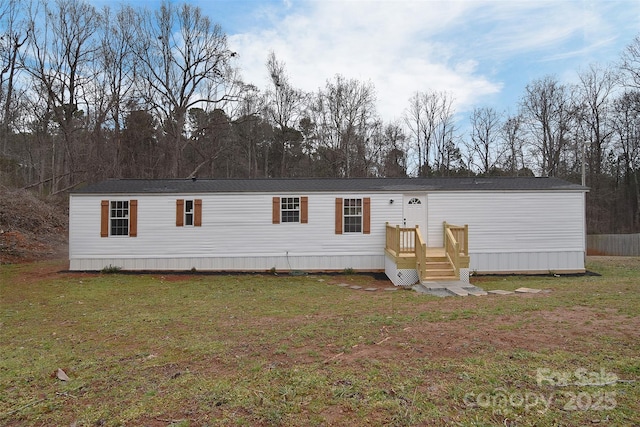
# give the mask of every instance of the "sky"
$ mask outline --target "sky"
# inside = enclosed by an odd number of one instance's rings
[[[475,107],[493,107],[498,111],[514,114],[527,84],[551,74],[564,83],[577,82],[577,73],[593,64],[607,65],[618,61],[622,52],[640,33],[640,0],[555,0],[551,1],[467,0],[444,1],[426,0],[301,0],[191,0],[214,22],[220,24],[227,35],[230,48],[238,53],[237,60],[244,81],[263,89],[267,87],[268,77],[265,64],[270,50],[284,63],[292,85],[306,91],[316,91],[337,74],[374,84],[376,90],[378,114],[387,122],[401,119],[410,97],[418,91],[447,91],[453,96],[455,109],[460,114],[468,113]],[[129,0],[130,5],[156,7],[161,0]]]

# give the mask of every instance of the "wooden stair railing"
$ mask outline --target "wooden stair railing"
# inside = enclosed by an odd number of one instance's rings
[[[460,268],[469,268],[468,243],[468,225],[460,226],[449,224],[445,221],[443,224],[443,229],[444,235],[443,237],[445,253],[449,261],[454,269],[455,275],[459,280],[460,276]]]
[[[421,281],[429,276],[428,247],[421,233],[421,229],[417,226],[413,228],[393,226],[386,222],[386,251],[395,258],[397,265],[402,260],[413,263],[415,258],[415,266]],[[468,225],[458,226],[443,222],[444,241],[444,257],[453,269],[455,279],[460,279],[460,268],[469,268],[468,243]]]
[[[416,241],[414,228],[400,227],[399,225],[393,226],[386,222],[386,248],[394,253],[395,256],[400,256],[400,254],[414,254],[415,250],[415,243]]]
[[[419,228],[416,225],[415,234],[415,245],[416,265],[416,269],[418,273],[420,280],[427,276],[427,246],[423,239]]]

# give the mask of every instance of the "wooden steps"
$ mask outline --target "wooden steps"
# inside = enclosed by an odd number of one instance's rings
[[[421,278],[424,281],[443,281],[458,280],[455,274],[455,270],[444,254],[444,249],[438,248],[432,248],[431,253],[428,253],[426,259],[426,276]]]
[[[468,226],[455,226],[444,222],[443,226],[444,234],[444,247],[428,247],[418,227],[408,228],[386,224],[386,237],[385,252],[387,256],[393,259],[397,270],[417,270],[420,282],[454,282],[460,279],[456,271],[469,268],[468,241]],[[451,261],[448,255],[451,254]]]

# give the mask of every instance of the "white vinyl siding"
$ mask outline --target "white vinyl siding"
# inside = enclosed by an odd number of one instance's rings
[[[583,232],[584,228],[583,193],[552,193],[534,192],[510,193],[461,192],[457,193],[428,193],[428,245],[433,246],[442,246],[442,225],[444,221],[458,225],[469,224],[469,252],[520,251],[524,252],[558,250],[580,250],[584,248]]]
[[[385,222],[399,226],[403,220],[403,203],[390,203],[390,200],[403,201],[403,193],[387,192],[375,193],[323,192],[308,194],[308,224],[292,222],[285,227],[273,225],[273,199],[303,196],[267,193],[165,194],[98,195],[72,194],[70,198],[70,226],[69,239],[70,269],[75,270],[100,270],[108,264],[134,270],[184,270],[193,268],[207,270],[266,270],[270,269],[337,270],[348,268],[363,270],[384,270]],[[425,192],[427,228],[423,233],[429,246],[442,246],[442,223],[468,224],[471,269],[480,272],[536,271],[541,272],[583,269],[585,244],[584,205],[585,192],[543,191],[536,192],[480,191],[442,192]],[[128,200],[137,199],[137,239],[100,239],[101,220],[100,213],[101,200]],[[370,199],[370,234],[354,232],[335,234],[336,203],[338,199]],[[200,227],[176,227],[176,199],[198,201],[205,219]]]
[[[428,229],[427,242],[429,246],[442,246],[443,237],[442,228],[443,221],[458,225],[469,224],[469,248],[471,269],[482,272],[503,272],[508,271],[521,272],[565,270],[578,270],[584,268],[585,233],[584,212],[584,192],[540,192],[435,192],[427,194],[428,218]]]
[[[72,195],[70,199],[70,259],[102,259],[103,263],[115,265],[114,260],[123,259],[139,260],[152,259],[156,261],[138,261],[138,265],[145,264],[145,269],[164,269],[201,268],[239,270],[250,270],[257,266],[262,269],[266,263],[278,262],[265,268],[288,268],[287,261],[292,264],[291,268],[341,270],[346,268],[380,270],[384,268],[385,220],[402,217],[402,204],[389,204],[389,199],[401,199],[401,194],[372,195],[367,193],[349,194],[315,193],[308,196],[309,224],[290,223],[285,227],[272,227],[272,194],[258,193],[197,194],[197,198],[202,199],[202,216],[207,219],[200,229],[175,227],[175,199],[195,199],[193,195],[134,195],[138,200],[138,236],[145,236],[127,243],[126,248],[119,242],[96,238],[100,217],[95,207],[96,201],[109,196]],[[371,234],[349,233],[345,235],[335,235],[335,197],[364,199],[371,196]],[[192,261],[179,261],[175,260],[198,260],[199,267]],[[189,262],[195,265],[185,267]]]

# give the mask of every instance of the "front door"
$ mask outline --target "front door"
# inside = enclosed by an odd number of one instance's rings
[[[403,208],[403,227],[412,227],[419,226],[423,238],[426,238],[426,229],[427,225],[426,216],[426,195],[404,195],[403,200],[404,203]]]

